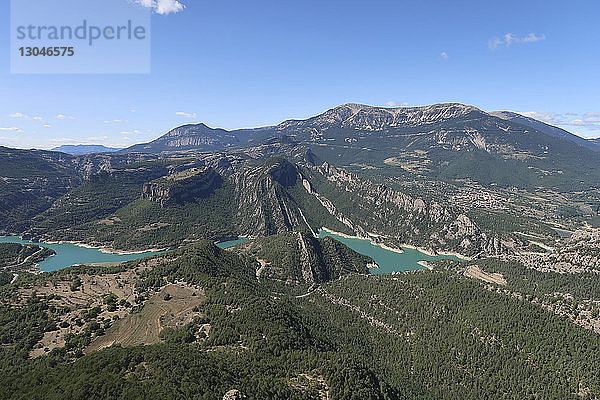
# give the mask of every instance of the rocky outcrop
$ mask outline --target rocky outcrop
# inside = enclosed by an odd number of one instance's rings
[[[286,160],[280,160],[267,171],[275,181],[279,182],[282,186],[286,187],[293,186],[296,184],[298,177],[298,172],[295,166]]]
[[[303,129],[327,130],[335,127],[340,128],[351,128],[364,131],[376,131],[401,126],[418,126],[434,124],[447,120],[471,115],[475,116],[484,115],[482,111],[474,107],[456,103],[438,104],[421,107],[397,107],[393,108],[372,106],[350,103],[333,108],[318,116],[305,120],[288,120],[277,126],[278,131],[285,131]]]
[[[299,209],[286,189],[297,179],[297,171],[294,165],[285,160],[278,160],[269,162],[259,167],[251,168],[245,168],[231,176],[234,186],[234,202],[236,209],[236,220],[242,234],[255,236],[260,235],[267,235],[288,232],[300,227],[305,227],[304,220],[300,214]]]
[[[231,389],[233,390],[229,390],[223,397],[223,400],[242,400],[247,398],[237,389]]]
[[[303,283],[311,285],[322,283],[337,279],[344,275],[353,273],[364,274],[369,274],[368,267],[376,267],[374,261],[369,257],[356,252],[330,237],[318,238],[306,232],[298,232],[276,235],[265,238],[251,239],[236,249],[242,253],[260,258],[260,276],[266,276],[279,281],[290,283]]]
[[[520,261],[526,266],[543,272],[574,273],[594,272],[600,275],[600,229],[592,229],[590,230],[579,230],[574,232],[571,237],[562,240],[562,245],[551,252],[539,253],[522,254],[516,257]]]
[[[163,207],[178,204],[193,200],[200,197],[207,197],[218,187],[222,184],[223,180],[212,168],[193,168],[144,184],[142,190],[141,198],[153,201],[158,203]]]
[[[338,192],[347,195],[335,202],[318,193],[308,181],[304,182],[305,188],[316,197],[328,211],[361,237],[369,237],[368,232],[374,232],[381,236],[380,240],[386,237],[398,243],[404,243],[426,248],[433,252],[452,251],[471,256],[480,256],[512,254],[518,243],[512,243],[510,238],[503,238],[483,232],[467,215],[457,212],[434,201],[428,202],[421,198],[416,198],[382,184],[379,184],[323,162],[322,166],[309,168],[321,175],[330,183],[336,185]],[[351,202],[353,206],[344,208],[340,201]],[[360,212],[363,208],[369,212]]]

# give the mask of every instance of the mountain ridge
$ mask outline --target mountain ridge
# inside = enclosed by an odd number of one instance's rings
[[[61,145],[50,150],[55,151],[77,156],[78,155],[82,155],[102,153],[108,153],[115,152],[121,150],[120,148],[107,147],[103,145],[91,144],[93,145],[79,144],[75,145]]]
[[[175,127],[153,141],[134,145],[119,152],[144,152],[157,153],[173,151],[210,151],[254,145],[281,135],[291,135],[300,140],[313,142],[321,140],[325,131],[340,130],[350,130],[348,134],[354,134],[359,131],[366,133],[418,127],[427,128],[454,121],[469,121],[498,118],[510,124],[518,124],[540,132],[548,136],[556,138],[596,151],[600,151],[600,145],[559,128],[514,112],[506,111],[498,111],[486,112],[474,106],[454,102],[410,107],[386,107],[352,103],[343,104],[327,110],[320,114],[304,119],[287,119],[276,125],[254,128],[247,128],[231,130],[210,127],[204,123],[188,124]],[[346,138],[351,142],[355,137]]]

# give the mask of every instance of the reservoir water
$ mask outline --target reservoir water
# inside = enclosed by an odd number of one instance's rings
[[[244,242],[248,240],[248,238],[244,237],[239,237],[238,239],[232,240],[219,242],[215,244],[218,247],[222,249],[226,249],[232,247],[236,245]]]
[[[122,262],[139,259],[161,253],[159,252],[144,252],[128,254],[106,253],[97,248],[88,248],[69,243],[54,244],[33,242],[24,240],[17,236],[8,236],[6,237],[0,237],[0,243],[9,243],[32,244],[52,249],[56,252],[56,255],[47,258],[38,264],[41,271],[53,271],[68,267],[76,264],[89,263]]]
[[[84,263],[120,262],[134,260],[158,254],[161,252],[145,252],[128,254],[106,253],[97,248],[89,248],[69,243],[40,243],[23,240],[17,236],[0,237],[0,243],[8,243],[31,244],[49,248],[55,251],[56,255],[47,258],[38,264],[41,271],[54,271],[74,265]],[[443,259],[462,260],[458,257],[449,255],[431,256],[412,248],[403,248],[403,253],[395,252],[373,244],[369,239],[349,238],[322,230],[317,235],[321,237],[329,236],[341,242],[359,253],[369,256],[378,264],[379,268],[370,269],[375,274],[423,269],[424,267],[418,264],[419,261],[429,261]],[[226,249],[245,242],[247,238],[241,237],[234,240],[220,242],[215,245],[221,248]]]
[[[370,257],[380,266],[377,268],[369,269],[371,273],[376,274],[389,273],[399,271],[411,271],[425,268],[417,263],[420,261],[430,261],[442,259],[448,259],[462,261],[462,259],[452,255],[448,255],[432,256],[411,248],[402,248],[404,253],[395,252],[374,244],[369,239],[355,238],[349,238],[323,230],[318,233],[319,238],[329,236],[339,241],[357,252]]]

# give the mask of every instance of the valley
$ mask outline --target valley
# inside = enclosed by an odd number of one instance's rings
[[[595,398],[600,395],[598,376],[600,339],[600,216],[600,152],[596,145],[540,122],[508,113],[489,113],[472,106],[452,103],[418,107],[376,107],[348,103],[306,120],[289,120],[274,126],[229,131],[200,124],[182,125],[151,142],[104,153],[77,155],[48,151],[0,148],[0,229],[0,309],[0,398],[35,398],[41,386],[47,399],[69,392],[80,398],[192,397],[197,392],[218,400],[233,389],[250,398],[312,399],[333,398],[387,399],[404,398]]]

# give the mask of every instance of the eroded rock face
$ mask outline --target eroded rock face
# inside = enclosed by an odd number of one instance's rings
[[[373,221],[363,215],[343,215],[339,211],[339,205],[324,198],[319,200],[330,212],[360,236],[368,237],[367,232],[374,232],[397,240],[403,243],[426,247],[433,252],[453,250],[469,256],[511,254],[519,244],[508,239],[487,235],[466,215],[445,207],[436,202],[427,202],[420,198],[415,198],[399,191],[363,178],[323,162],[322,166],[310,168],[322,175],[330,182],[336,185],[341,192],[351,193],[351,198],[364,204],[377,219]],[[317,196],[321,196],[308,186],[307,190]]]
[[[181,204],[187,201],[191,201],[200,197],[207,197],[218,187],[222,184],[223,180],[212,168],[193,168],[144,184],[142,191],[141,198],[150,200],[158,203],[163,207],[176,204]]]
[[[303,224],[299,210],[286,190],[286,187],[295,185],[298,178],[298,173],[294,165],[286,161],[281,161],[270,165],[262,166],[258,168],[242,170],[234,174],[231,178],[234,184],[235,202],[237,209],[236,215],[244,234],[253,235],[267,235],[288,232]]]
[[[376,131],[398,126],[418,126],[437,123],[454,118],[464,117],[470,115],[484,115],[482,111],[474,107],[455,103],[438,104],[422,107],[399,107],[393,108],[379,107],[357,104],[347,104],[336,107],[318,116],[305,120],[295,120],[285,121],[276,128],[281,131],[289,129],[323,129],[348,127],[364,131]]]

